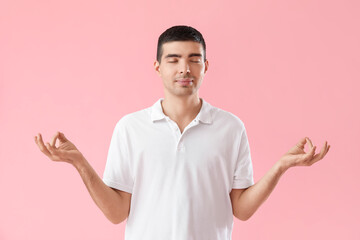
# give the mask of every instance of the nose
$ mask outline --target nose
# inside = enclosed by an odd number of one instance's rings
[[[190,73],[190,68],[189,64],[185,61],[181,64],[179,64],[179,71],[181,74],[186,73]]]

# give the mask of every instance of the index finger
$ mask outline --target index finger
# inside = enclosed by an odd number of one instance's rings
[[[39,132],[38,136],[35,137],[36,142],[41,151],[42,152],[49,157],[51,156],[51,154],[46,147],[42,139],[42,137],[40,133]]]
[[[306,139],[306,140],[309,145],[310,150],[309,148],[310,151],[313,147],[313,145],[311,141],[307,136]]]
[[[60,136],[60,132],[58,130],[57,132],[53,137],[51,141],[51,146],[54,147],[55,147],[56,141],[56,139]]]

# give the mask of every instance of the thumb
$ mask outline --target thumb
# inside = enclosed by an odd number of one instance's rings
[[[315,153],[316,147],[315,145],[309,152],[303,155],[305,161],[310,161],[313,157]]]

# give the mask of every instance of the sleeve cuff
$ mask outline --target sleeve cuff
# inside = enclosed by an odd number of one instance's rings
[[[132,193],[132,187],[131,187],[121,184],[114,182],[108,179],[103,179],[103,182],[108,186],[112,188],[113,188],[123,191],[130,193]]]
[[[254,181],[253,180],[243,181],[238,180],[240,181],[238,181],[234,180],[232,188],[235,189],[244,189],[249,187],[253,185],[254,185]]]

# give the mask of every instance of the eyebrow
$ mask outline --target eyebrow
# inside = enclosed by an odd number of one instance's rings
[[[165,56],[165,60],[167,58],[176,57],[180,58],[182,56],[178,54],[168,54]],[[202,57],[202,54],[198,53],[192,53],[188,55],[189,58],[195,56]]]

